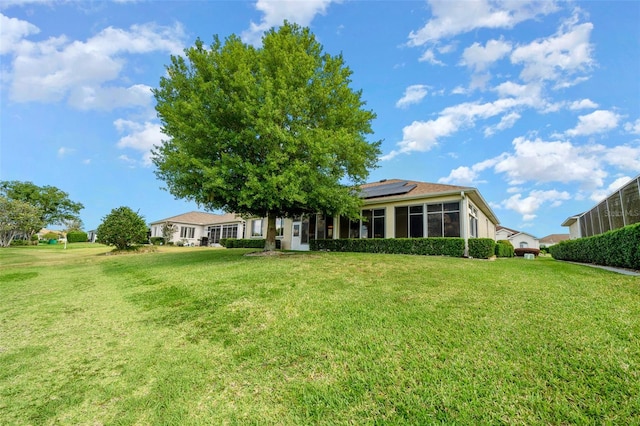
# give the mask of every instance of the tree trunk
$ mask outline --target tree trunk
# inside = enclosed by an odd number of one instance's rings
[[[265,243],[264,251],[275,251],[276,247],[276,215],[272,212],[268,212],[267,217],[267,231]]]

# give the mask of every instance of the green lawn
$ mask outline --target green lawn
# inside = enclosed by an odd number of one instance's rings
[[[244,256],[246,249],[165,248],[155,253],[105,256],[108,249],[101,245],[71,244],[64,251],[61,246],[19,247],[0,250],[0,425],[84,424],[189,425],[234,424],[525,424],[640,424],[640,279],[593,268],[557,262],[549,258],[486,261],[439,257],[337,253],[290,254],[270,257]]]

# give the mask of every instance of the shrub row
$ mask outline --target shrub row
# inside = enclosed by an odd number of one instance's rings
[[[443,255],[455,257],[463,257],[465,248],[464,239],[460,238],[399,238],[395,239],[339,239],[311,240],[310,245],[310,249],[314,251],[327,250],[327,251],[350,252],[383,253],[394,254],[437,255]]]
[[[550,247],[549,250],[554,259],[596,264],[640,270],[640,223],[639,223],[598,235],[561,242]]]
[[[67,242],[71,243],[78,242],[87,242],[88,240],[88,236],[86,232],[80,231],[69,231],[67,234],[66,239],[67,237]]]
[[[514,253],[514,248],[511,242],[507,240],[497,240],[495,248],[495,255],[498,257],[514,257],[515,251]]]
[[[515,255],[519,257],[524,257],[525,254],[533,254],[536,258],[539,254],[541,250],[534,248],[515,248],[514,251]]]
[[[496,243],[493,239],[487,238],[473,238],[468,240],[469,257],[482,259],[486,259],[491,257],[495,255],[495,249]]]
[[[220,243],[223,247],[230,248],[264,248],[266,240],[264,239],[249,239],[221,238]],[[276,249],[281,249],[281,241],[276,238]]]

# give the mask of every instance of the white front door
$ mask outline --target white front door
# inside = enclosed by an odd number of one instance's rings
[[[291,250],[298,251],[309,251],[308,232],[308,218],[301,220],[294,220],[292,224],[292,229]]]

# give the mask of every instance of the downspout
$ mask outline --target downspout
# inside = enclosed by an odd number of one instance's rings
[[[469,256],[469,249],[468,238],[469,234],[468,227],[468,204],[466,201],[465,191],[461,191],[460,196],[461,194],[461,226],[462,234],[465,243],[464,256],[467,257]]]

